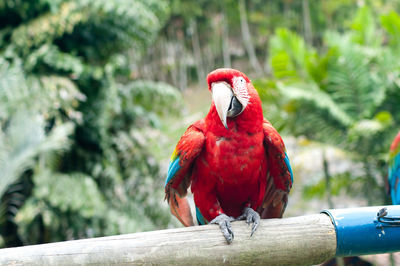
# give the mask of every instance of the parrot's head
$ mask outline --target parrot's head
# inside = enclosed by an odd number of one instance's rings
[[[251,97],[249,92],[249,88],[253,88],[250,81],[247,76],[238,70],[226,68],[221,68],[213,71],[208,74],[207,79],[208,87],[212,94],[212,98],[219,117],[225,128],[228,129],[227,122],[227,118],[233,118],[239,116],[246,108],[249,103]]]

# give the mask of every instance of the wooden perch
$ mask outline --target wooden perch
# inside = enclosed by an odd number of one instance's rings
[[[209,225],[156,231],[97,238],[4,249],[0,249],[0,265],[84,265],[88,264],[105,265],[125,265],[129,264],[138,265],[144,264],[151,265],[165,264],[176,265],[214,265],[218,264],[241,265],[286,265],[317,264],[334,257],[336,249],[336,238],[335,229],[328,215],[324,214],[310,215],[290,218],[262,220],[258,229],[252,237],[249,236],[251,228],[243,221],[231,223],[235,236],[233,243],[228,245],[225,240],[217,225]]]

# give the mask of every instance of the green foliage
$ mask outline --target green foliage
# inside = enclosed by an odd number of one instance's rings
[[[349,46],[340,50],[341,57],[332,61],[327,72],[326,87],[327,92],[331,95],[332,99],[336,102],[339,108],[354,118],[358,119],[371,116],[375,110],[381,103],[385,95],[385,87],[374,69],[377,65],[373,61],[377,59],[375,55],[370,55],[360,48]]]
[[[343,172],[332,177],[330,185],[330,192],[332,196],[340,196],[340,194],[344,192],[344,193],[353,195],[358,198],[363,199],[364,190],[365,178],[361,176],[357,176],[353,173],[347,172]],[[323,178],[314,184],[306,185],[303,190],[303,195],[306,199],[310,199],[315,198],[323,199],[327,190],[326,183]]]
[[[126,85],[120,87],[120,92],[127,97],[123,103],[123,109],[128,109],[128,105],[142,105],[146,112],[154,112],[160,115],[169,113],[170,114],[178,114],[182,107],[179,103],[181,99],[181,95],[177,92],[175,88],[165,83],[156,82],[143,80],[140,80],[129,83]],[[174,104],[168,108],[165,108],[172,103]]]
[[[45,94],[45,89],[39,85],[40,81],[32,77],[28,79],[22,74],[22,70],[19,64],[10,65],[7,61],[0,59],[2,63],[0,69],[0,100],[2,103],[0,111],[0,121],[3,130],[0,135],[0,141],[1,149],[0,172],[2,173],[0,181],[0,195],[2,195],[7,187],[12,183],[27,169],[34,165],[34,158],[39,154],[43,154],[50,151],[65,149],[69,146],[68,136],[72,131],[73,127],[71,123],[67,123],[56,125],[52,131],[47,135],[45,131],[46,126],[45,117],[53,116],[57,109],[64,109],[68,114],[75,115],[72,107],[76,103],[76,96],[80,95],[76,88],[72,84],[64,87],[65,98],[58,95],[57,85],[49,77],[43,77],[46,81],[46,86],[55,88],[49,90]],[[60,80],[60,84],[65,80]]]
[[[92,60],[102,60],[113,54],[108,52],[122,50],[132,45],[139,49],[151,42],[156,32],[162,24],[166,17],[167,7],[165,2],[145,1],[134,1],[130,2],[118,0],[110,1],[103,0],[95,1],[86,0],[88,1],[64,1],[59,3],[56,8],[51,9],[54,12],[44,12],[39,16],[34,17],[27,23],[22,23],[12,31],[9,38],[13,44],[13,48],[18,54],[27,55],[33,49],[37,48],[46,43],[50,43],[54,41],[62,50],[68,51],[72,51]],[[78,39],[81,45],[75,44]]]
[[[396,48],[400,47],[400,15],[393,11],[388,14],[381,17],[381,22],[383,27],[387,32],[389,35],[390,40],[390,44],[391,46]]]
[[[277,78],[296,79],[308,79],[309,72],[306,71],[310,62],[313,58],[314,51],[308,48],[304,40],[296,34],[284,28],[278,28],[275,32],[275,36],[271,39],[270,46],[271,60],[271,64],[274,74]]]
[[[399,99],[400,92],[397,80],[399,76],[397,45],[394,38],[388,45],[383,42],[382,31],[377,24],[370,9],[366,6],[358,10],[351,25],[351,30],[344,33],[327,32],[324,39],[324,47],[316,52],[315,48],[307,47],[301,37],[285,29],[278,29],[270,43],[271,63],[281,97],[280,103],[282,111],[280,115],[288,118],[283,129],[296,136],[305,136],[312,140],[335,146],[347,151],[353,160],[361,162],[364,170],[363,175],[356,178],[357,182],[361,180],[370,187],[363,192],[371,203],[382,204],[384,191],[382,187],[385,176],[384,155],[387,151],[393,136],[400,126],[399,116],[400,106],[394,106],[393,99]],[[400,21],[398,14],[391,13],[382,17],[382,23],[391,37],[396,31],[396,19]],[[321,182],[306,189],[306,194],[317,194],[325,191]],[[341,188],[352,186],[336,180]],[[389,27],[389,21],[394,24]]]
[[[2,175],[0,182],[0,194],[3,194],[7,187],[9,185],[15,181],[23,172],[32,167],[35,163],[35,157],[42,154],[52,151],[65,149],[69,145],[67,137],[72,132],[72,124],[66,123],[57,127],[52,130],[51,134],[45,135],[43,119],[40,117],[31,117],[25,113],[19,113],[12,117],[7,128],[1,137],[2,149],[0,168]]]
[[[371,10],[368,6],[363,6],[365,7],[360,8],[357,13],[353,21],[351,26],[353,30],[352,35],[353,41],[363,45],[367,45],[371,47],[375,47],[380,45],[382,40],[381,36],[378,31],[376,25],[375,17]]]
[[[91,177],[80,174],[72,174],[66,175],[48,172],[44,172],[42,173],[38,173],[34,178],[35,187],[33,191],[33,195],[37,201],[41,201],[49,206],[48,208],[58,208],[61,213],[73,212],[78,213],[84,218],[88,219],[94,216],[94,215],[99,216],[106,210],[106,205],[101,193],[98,189],[97,185]],[[72,190],[67,190],[64,188],[75,188]]]
[[[156,130],[161,116],[178,113],[181,99],[176,89],[166,84],[149,81],[132,80],[126,54],[129,50],[140,55],[153,41],[170,13],[166,1],[121,0],[105,1],[51,1],[41,0],[34,3],[30,1],[3,1],[0,6],[0,118],[0,232],[6,246],[20,245],[132,232],[165,227],[170,223],[170,214],[159,203],[162,199],[162,181],[158,163],[150,152],[148,131]]]

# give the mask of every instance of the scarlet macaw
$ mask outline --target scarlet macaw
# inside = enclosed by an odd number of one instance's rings
[[[200,225],[211,223],[219,225],[228,243],[232,242],[234,236],[230,223],[231,221],[245,219],[248,224],[253,223],[251,236],[257,228],[261,218],[280,218],[284,212],[293,180],[292,171],[282,138],[270,123],[263,116],[261,101],[257,92],[246,75],[237,70],[224,68],[212,71],[207,77],[208,87],[212,94],[212,101],[210,109],[206,117],[190,125],[179,141],[172,155],[165,184],[166,198],[170,206],[171,212],[186,226],[194,225],[188,202],[185,198],[189,185],[193,194],[195,203],[197,220]]]
[[[400,176],[400,131],[392,143],[390,148],[389,163],[389,186],[392,202],[394,204],[400,204],[400,185],[399,187]]]

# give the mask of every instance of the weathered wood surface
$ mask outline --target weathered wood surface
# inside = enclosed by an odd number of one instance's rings
[[[217,225],[210,225],[189,227],[106,237],[62,242],[16,248],[0,249],[0,265],[125,265],[216,265],[220,264],[237,265],[308,265],[320,263],[334,256],[336,249],[336,237],[335,230],[329,217],[324,214],[310,215],[290,218],[262,220],[258,229],[252,237],[250,237],[250,228],[243,221],[231,223],[236,237],[231,245],[227,244]]]

